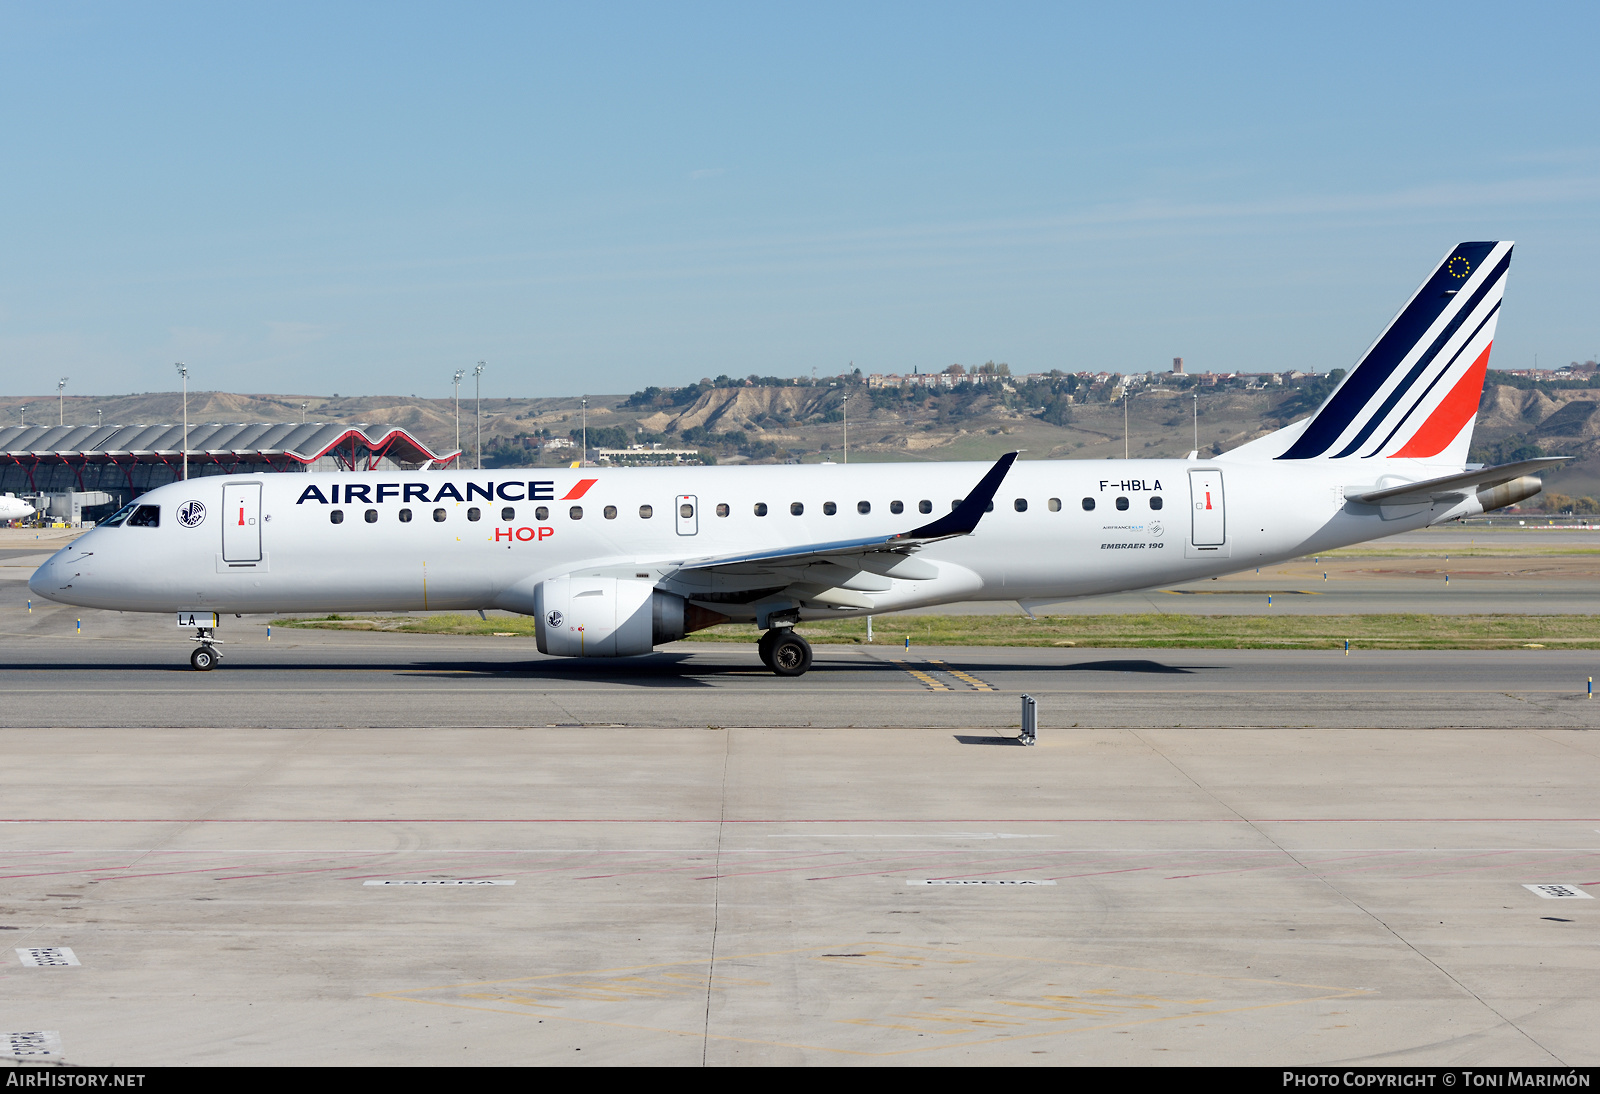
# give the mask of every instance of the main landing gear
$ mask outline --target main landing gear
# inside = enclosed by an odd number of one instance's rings
[[[191,639],[199,644],[193,651],[190,658],[191,666],[198,671],[208,671],[214,668],[221,657],[220,652],[214,647],[222,642],[214,637],[214,629],[207,627],[197,627],[195,636]]]
[[[758,652],[764,664],[777,675],[795,677],[802,675],[811,667],[813,656],[809,643],[788,625],[767,630],[758,642]]]

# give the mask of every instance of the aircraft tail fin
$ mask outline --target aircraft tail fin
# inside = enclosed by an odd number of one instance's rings
[[[1451,250],[1312,417],[1249,445],[1249,455],[1280,460],[1415,460],[1432,464],[1464,465],[1482,392],[1513,245],[1510,241],[1462,242]]]

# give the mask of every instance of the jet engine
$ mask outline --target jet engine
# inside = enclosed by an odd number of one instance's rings
[[[535,591],[534,615],[537,621],[537,645],[540,652],[556,656],[611,657],[649,653],[657,641],[670,641],[682,636],[682,598],[654,590],[654,581],[612,577],[569,575],[542,581]]]

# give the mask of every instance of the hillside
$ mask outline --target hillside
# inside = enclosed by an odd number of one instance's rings
[[[699,447],[720,463],[840,459],[845,441],[844,393],[849,390],[849,458],[857,461],[986,459],[1019,447],[1032,459],[1100,459],[1123,456],[1125,407],[1103,387],[1084,384],[1070,404],[1053,389],[997,379],[948,391],[868,389],[823,381],[815,385],[711,386],[588,397],[590,446],[611,446],[653,440],[671,447]],[[1195,446],[1195,410],[1201,449],[1224,451],[1286,424],[1320,402],[1327,382],[1269,387],[1179,387],[1167,382],[1136,389],[1127,406],[1127,453],[1135,457],[1182,457]],[[1574,454],[1575,463],[1546,477],[1553,491],[1600,497],[1600,388],[1499,383],[1492,372],[1479,411],[1473,458],[1495,462],[1541,454]],[[306,421],[395,424],[411,431],[438,451],[456,447],[454,401],[401,396],[358,397],[190,392],[190,422],[297,421]],[[581,428],[580,400],[573,398],[495,398],[481,402],[485,465],[536,463],[538,437],[578,435]],[[157,392],[114,396],[70,396],[63,401],[68,424],[115,423],[176,422],[182,417],[179,392]],[[55,424],[58,406],[52,396],[0,396],[0,421],[16,424],[24,405],[31,424]],[[461,443],[470,464],[473,453],[473,402],[461,400]],[[547,457],[544,462],[566,462],[571,452]]]

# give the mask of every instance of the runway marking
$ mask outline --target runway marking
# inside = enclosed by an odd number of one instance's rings
[[[943,671],[969,685],[974,691],[996,691],[993,687],[981,680],[961,670],[945,667],[946,663],[941,660],[929,659],[928,664],[941,666]]]
[[[80,966],[81,963],[70,947],[17,947],[16,951],[22,966],[33,967]]]
[[[985,885],[1004,886],[1053,886],[1057,884],[1055,880],[1041,879],[906,879],[906,886],[981,886]]]
[[[949,687],[925,672],[913,668],[905,661],[891,658],[891,662],[925,685],[929,690],[950,692]]]
[[[1574,898],[1589,899],[1594,899],[1593,895],[1583,891],[1574,884],[1558,883],[1546,883],[1542,884],[1524,884],[1523,887],[1546,899],[1570,899]]]
[[[1065,961],[1030,956],[870,942],[732,955],[717,962],[739,968],[739,978],[709,971],[703,959],[526,976],[375,993],[374,998],[644,1032],[690,1039],[796,1048],[851,1056],[886,1057],[1078,1033],[1119,1032],[1143,1025],[1376,995],[1374,990],[1153,968]],[[717,1011],[737,1014],[747,1036],[726,1035],[705,1024],[707,989],[736,1003]],[[838,1001],[826,1014],[796,1017],[785,999],[814,996]],[[929,997],[933,982],[942,995]]]
[[[516,884],[515,880],[459,879],[406,879],[400,880],[389,879],[385,880],[365,880],[363,886],[461,886],[494,885],[510,886]]]
[[[61,1037],[57,1030],[0,1032],[0,1055],[15,1057],[59,1057],[63,1054]]]

